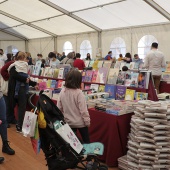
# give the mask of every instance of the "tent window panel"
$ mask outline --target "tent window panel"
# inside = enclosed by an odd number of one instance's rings
[[[71,43],[72,42],[66,41],[64,44],[63,48],[63,52],[65,52],[65,56],[66,55],[71,52],[73,52],[73,47]]]
[[[92,48],[91,44],[89,40],[85,40],[81,43],[80,48],[81,59],[85,59],[87,55],[87,53],[91,53],[89,54],[92,55]]]
[[[125,41],[120,37],[118,37],[116,38],[112,41],[110,48],[110,51],[112,51],[112,56],[118,58],[120,53],[121,54],[124,56],[125,56],[126,52],[126,46]]]
[[[144,59],[148,52],[150,51],[152,43],[155,42],[159,43],[158,42],[157,40],[154,36],[150,35],[147,35],[143,36],[140,40],[138,44],[138,54],[141,59]]]

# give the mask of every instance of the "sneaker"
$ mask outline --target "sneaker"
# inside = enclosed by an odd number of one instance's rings
[[[22,128],[18,125],[16,123],[16,130],[18,133],[22,133]]]

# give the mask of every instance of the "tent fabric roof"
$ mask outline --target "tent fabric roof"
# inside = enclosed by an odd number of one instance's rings
[[[150,24],[166,23],[169,22],[170,16],[170,0],[23,0],[0,0],[0,30],[18,35],[27,39],[30,39],[69,34],[80,33],[95,31],[100,31],[110,29],[127,27]]]

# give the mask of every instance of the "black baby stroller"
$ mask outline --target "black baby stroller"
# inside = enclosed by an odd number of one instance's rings
[[[42,129],[43,128],[39,128],[39,131],[41,143],[41,148],[44,152],[47,163],[48,169],[51,170],[61,170],[72,169],[76,168],[86,170],[108,170],[107,166],[102,165],[101,166],[99,161],[98,160],[97,155],[93,153],[89,154],[87,154],[87,150],[83,148],[79,154],[70,146],[70,144],[65,141],[55,130],[54,123],[57,121],[62,121],[64,124],[64,117],[62,113],[53,102],[51,99],[41,92],[39,96],[39,99],[37,103],[37,110],[42,112],[44,113],[44,117],[47,124],[46,128]],[[78,165],[82,165],[79,168]],[[89,148],[91,147],[89,143]],[[97,145],[100,146],[100,144]]]

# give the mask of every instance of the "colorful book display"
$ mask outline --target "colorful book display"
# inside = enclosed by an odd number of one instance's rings
[[[116,95],[116,85],[114,85],[106,84],[105,88],[105,92],[108,92],[109,93],[109,97],[115,99],[116,98],[115,93]]]
[[[104,67],[100,68],[99,67],[97,79],[97,83],[107,84],[106,83],[109,69]]]
[[[86,73],[84,80],[84,82],[91,82],[93,75],[93,71],[89,70],[87,70]]]
[[[135,96],[135,100],[147,100],[148,96],[148,93],[138,92],[136,92]]]
[[[125,99],[126,87],[124,86],[117,86],[116,89],[116,100],[124,100]]]
[[[130,89],[126,89],[125,98],[125,100],[134,100],[135,94],[135,90]]]
[[[120,85],[124,85],[126,77],[126,72],[121,71],[120,73],[119,71],[118,79],[117,80],[117,84]]]
[[[110,84],[116,84],[119,72],[119,69],[117,68],[110,68],[108,76],[108,80],[107,83]]]

